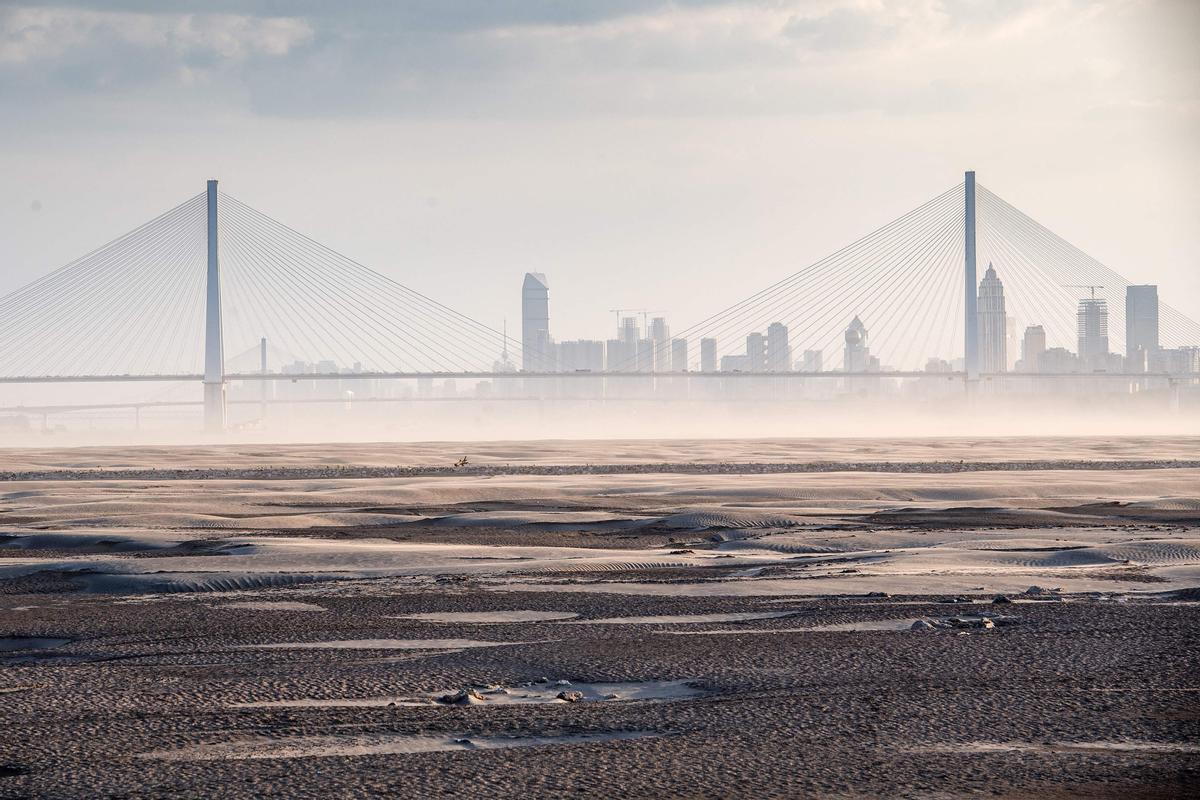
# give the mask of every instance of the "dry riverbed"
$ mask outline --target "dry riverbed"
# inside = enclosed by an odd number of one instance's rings
[[[1200,784],[1200,444],[1191,439],[827,443],[614,443],[607,463],[602,442],[478,444],[479,470],[449,470],[436,445],[279,448],[249,454],[227,448],[0,451],[0,592],[0,797],[335,796],[913,797],[1184,797]]]

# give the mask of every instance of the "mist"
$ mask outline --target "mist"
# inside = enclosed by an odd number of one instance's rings
[[[673,387],[648,398],[644,379],[606,379],[616,397],[561,397],[580,390],[579,379],[524,379],[535,391],[554,381],[557,396],[530,397],[531,389],[513,386],[509,397],[495,397],[492,382],[480,382],[488,391],[457,380],[454,397],[441,390],[419,397],[414,382],[396,381],[392,393],[408,390],[407,398],[333,392],[334,397],[310,402],[260,401],[261,385],[249,382],[231,387],[227,432],[205,433],[199,385],[183,383],[158,393],[166,400],[147,400],[135,385],[85,385],[87,404],[111,404],[119,407],[60,412],[52,408],[81,400],[80,389],[50,385],[0,389],[5,406],[30,407],[5,414],[0,434],[7,446],[34,447],[130,444],[176,444],[446,441],[450,442],[565,439],[884,438],[1034,436],[1174,436],[1200,431],[1200,393],[1192,386],[1173,386],[1163,378],[1089,380],[1073,386],[1069,378],[1035,380],[1017,375],[1008,377],[1008,395],[990,381],[968,393],[962,379],[934,378],[915,379],[863,378],[859,391],[846,390],[844,378],[692,378],[689,398]],[[657,380],[681,383],[688,379],[675,376]],[[155,407],[154,402],[182,404]]]

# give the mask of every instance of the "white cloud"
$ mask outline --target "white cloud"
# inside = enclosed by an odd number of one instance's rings
[[[282,56],[311,40],[314,31],[304,19],[223,14],[105,12],[67,8],[10,7],[0,10],[0,64],[27,65],[52,61],[82,50],[97,48],[115,48],[125,51],[164,51],[179,59],[202,58],[220,62],[240,62],[254,55]]]

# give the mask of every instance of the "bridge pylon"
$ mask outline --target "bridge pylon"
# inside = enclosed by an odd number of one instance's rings
[[[965,290],[964,339],[964,369],[968,383],[978,381],[980,373],[979,363],[977,295],[976,248],[976,184],[974,171],[967,171],[965,175],[964,188],[964,286]]]
[[[207,185],[207,257],[204,374],[204,421],[206,432],[223,432],[226,426],[226,388],[224,372],[218,229],[218,180],[208,180]]]

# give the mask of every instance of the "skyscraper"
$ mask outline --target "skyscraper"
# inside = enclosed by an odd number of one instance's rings
[[[1125,313],[1125,347],[1127,359],[1139,369],[1144,369],[1149,354],[1159,349],[1159,310],[1157,285],[1129,285],[1126,290]]]
[[[1018,327],[1018,320],[1013,316],[1009,314],[1006,318],[1006,368],[1010,369],[1014,366],[1015,354],[1020,353],[1020,344],[1017,333]]]
[[[627,372],[637,370],[637,344],[640,337],[640,331],[636,317],[619,317],[616,339],[609,340],[606,345],[606,370],[612,372]]]
[[[714,338],[702,338],[700,343],[701,349],[701,372],[713,372],[717,371],[717,340]]]
[[[606,341],[606,348],[605,367],[606,371],[627,371],[632,369],[631,358],[628,354],[628,349],[624,342],[618,339],[611,339]]]
[[[1046,350],[1046,334],[1042,325],[1028,326],[1024,333],[1021,350],[1021,372],[1038,372],[1041,356]]]
[[[590,340],[565,341],[558,345],[558,369],[563,372],[575,372],[579,371],[600,372],[604,367],[604,342]]]
[[[636,317],[622,317],[618,333],[618,339],[624,343],[635,344],[641,338],[640,331]]]
[[[748,371],[758,372],[765,371],[766,367],[766,353],[764,337],[761,333],[755,332],[748,335],[746,339],[746,351]]]
[[[982,372],[988,373],[1007,372],[1007,324],[1003,286],[993,266],[990,262],[983,279],[979,284],[977,311],[979,328],[980,368]]]
[[[652,339],[644,338],[636,341],[636,372],[653,372],[655,366],[654,362],[655,344]]]
[[[526,371],[551,371],[550,358],[551,341],[549,327],[548,300],[548,284],[543,273],[531,273],[525,275],[522,290],[522,368]]]
[[[676,372],[686,372],[688,369],[688,343],[686,338],[676,338],[671,340],[671,357],[670,370]]]
[[[844,349],[843,372],[868,372],[870,364],[870,357],[868,345],[868,331],[856,315],[844,333],[845,344]]]
[[[669,337],[669,328],[665,317],[655,317],[650,322],[648,333],[648,337],[656,342],[665,342]]]
[[[788,328],[780,322],[775,322],[768,326],[766,345],[766,370],[774,372],[786,372],[791,370],[791,350],[789,342]]]
[[[1084,369],[1090,371],[1107,369],[1109,348],[1108,335],[1108,312],[1106,300],[1094,298],[1080,299],[1077,313],[1078,355]]]
[[[800,371],[808,373],[817,373],[823,371],[823,351],[820,349],[810,349],[804,351],[800,367]]]
[[[670,341],[669,330],[666,319],[662,317],[656,317],[651,320],[647,334],[648,338],[653,342],[654,351],[653,366],[653,371],[668,371],[670,367]]]

